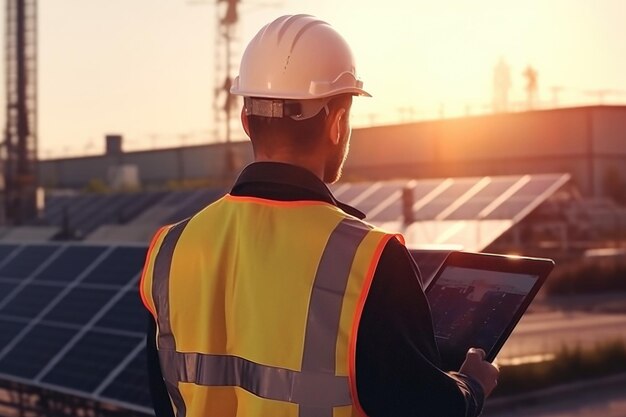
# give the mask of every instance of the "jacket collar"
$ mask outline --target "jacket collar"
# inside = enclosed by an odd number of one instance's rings
[[[289,164],[277,162],[256,162],[245,167],[239,176],[231,190],[231,194],[238,195],[255,188],[255,185],[278,185],[299,190],[297,194],[306,196],[306,199],[316,201],[323,201],[336,206],[352,216],[362,219],[366,217],[364,213],[355,208],[341,202],[337,200],[327,186],[318,177],[308,170],[301,167]],[[261,195],[255,195],[258,197],[264,197]]]

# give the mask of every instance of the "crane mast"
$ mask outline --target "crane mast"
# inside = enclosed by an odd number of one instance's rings
[[[23,224],[34,218],[37,213],[36,195],[37,181],[37,0],[6,0],[5,66],[6,76],[6,115],[4,135],[1,150],[2,173],[3,179],[0,183],[2,201],[0,205],[2,223],[8,224]]]

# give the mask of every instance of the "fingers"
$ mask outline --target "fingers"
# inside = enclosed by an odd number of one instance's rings
[[[489,396],[498,383],[499,371],[497,367],[485,360],[486,354],[484,350],[477,348],[470,348],[467,353],[466,359],[461,367],[460,372],[474,378],[482,387],[485,393],[485,396]]]
[[[486,354],[484,350],[479,348],[470,348],[468,351],[467,356],[477,356],[481,361],[485,360]]]

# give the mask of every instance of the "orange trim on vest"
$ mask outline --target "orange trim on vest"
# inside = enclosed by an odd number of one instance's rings
[[[151,241],[146,255],[146,259],[144,265],[139,285],[139,290],[142,301],[147,310],[152,314],[156,320],[156,311],[153,311],[150,307],[143,290],[143,286],[147,272],[150,259],[156,243],[163,233],[169,226],[163,226],[157,230]]]
[[[356,381],[356,350],[358,329],[362,314],[375,272],[382,253],[386,245],[391,238],[396,237],[400,242],[404,243],[403,235],[386,235],[379,243],[372,258],[365,277],[361,293],[357,302],[353,324],[350,337],[348,352],[348,358],[349,380],[351,395],[354,403],[353,404],[359,414],[366,417],[366,414],[362,408],[358,397]]]
[[[230,194],[226,194],[224,198],[231,201],[242,202],[247,202],[261,204],[269,206],[282,207],[288,206],[292,207],[315,206],[327,206],[336,207],[329,203],[321,201],[311,200],[285,201],[272,200],[255,197],[241,196],[234,196]]]

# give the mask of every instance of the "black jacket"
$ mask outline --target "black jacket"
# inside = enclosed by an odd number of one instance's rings
[[[364,308],[358,331],[356,353],[357,392],[362,406],[369,417],[412,416],[472,417],[480,414],[484,400],[484,394],[479,383],[467,376],[454,372],[446,373],[440,369],[440,357],[435,342],[429,306],[423,291],[418,268],[405,247],[393,238],[386,246],[379,261]],[[359,218],[365,217],[361,212],[336,200],[325,184],[309,171],[295,166],[279,163],[252,163],[242,172],[231,191],[232,196],[249,196],[282,201],[315,200],[328,202]],[[150,315],[147,341],[150,388],[157,417],[174,416],[161,374],[156,347],[156,326]]]

